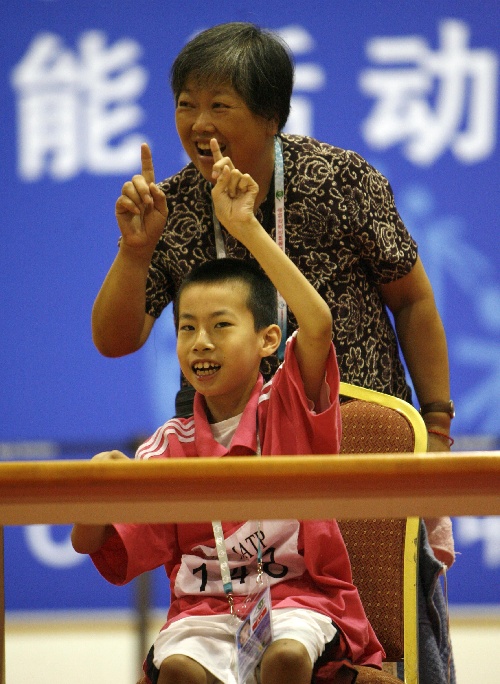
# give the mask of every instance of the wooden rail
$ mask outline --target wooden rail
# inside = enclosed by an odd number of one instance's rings
[[[239,520],[247,518],[302,519],[428,516],[500,515],[500,452],[468,452],[464,453],[387,454],[336,456],[287,456],[268,458],[245,457],[217,459],[207,458],[141,462],[39,461],[16,463],[0,463],[0,525],[48,524],[82,522],[190,522],[216,519]],[[1,681],[4,683],[3,543],[0,547],[0,629]]]
[[[500,515],[500,452],[447,453],[384,455],[250,457],[182,459],[143,462],[131,461],[98,462],[78,461],[0,463],[0,524],[65,523],[78,521],[181,522],[220,519],[241,519],[247,517],[312,519],[334,517],[358,517]]]

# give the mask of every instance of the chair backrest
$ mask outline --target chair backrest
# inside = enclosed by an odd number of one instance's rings
[[[418,550],[419,518],[405,519],[338,520],[350,557],[354,583],[358,589],[367,615],[386,653],[386,662],[404,661],[405,683],[417,684],[418,680],[417,564]],[[427,432],[420,414],[408,403],[391,396],[341,382],[340,393],[345,400],[341,406],[343,432],[341,450],[342,454],[426,452],[427,447]]]

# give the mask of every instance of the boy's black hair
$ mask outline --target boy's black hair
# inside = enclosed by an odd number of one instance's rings
[[[176,104],[180,94],[185,87],[187,80],[191,77],[204,86],[228,84],[240,95],[253,113],[271,121],[275,119],[278,123],[278,130],[282,130],[288,118],[293,87],[294,67],[289,48],[278,35],[250,23],[242,22],[232,22],[217,25],[203,31],[197,35],[180,51],[171,68],[170,81]]]
[[[247,284],[249,292],[247,302],[247,306],[254,318],[254,330],[258,331],[270,325],[277,323],[277,292],[271,281],[258,265],[254,262],[231,258],[222,258],[203,263],[184,278],[174,300],[174,318],[176,329],[178,329],[179,319],[178,307],[181,294],[186,287],[192,284],[219,283],[237,281]]]

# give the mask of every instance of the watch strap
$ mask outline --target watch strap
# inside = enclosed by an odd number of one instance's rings
[[[432,402],[424,405],[420,407],[420,412],[422,416],[428,413],[435,412],[445,413],[449,415],[451,419],[455,417],[455,410],[453,400],[443,402]]]

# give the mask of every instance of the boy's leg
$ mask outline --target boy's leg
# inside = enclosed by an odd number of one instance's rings
[[[158,684],[178,684],[182,682],[182,684],[215,684],[217,681],[213,675],[205,670],[202,665],[187,656],[181,655],[172,655],[164,659],[159,670]]]
[[[312,675],[313,667],[309,654],[305,646],[301,643],[293,639],[279,639],[270,644],[266,650],[261,661],[260,674],[261,684],[310,684]]]

